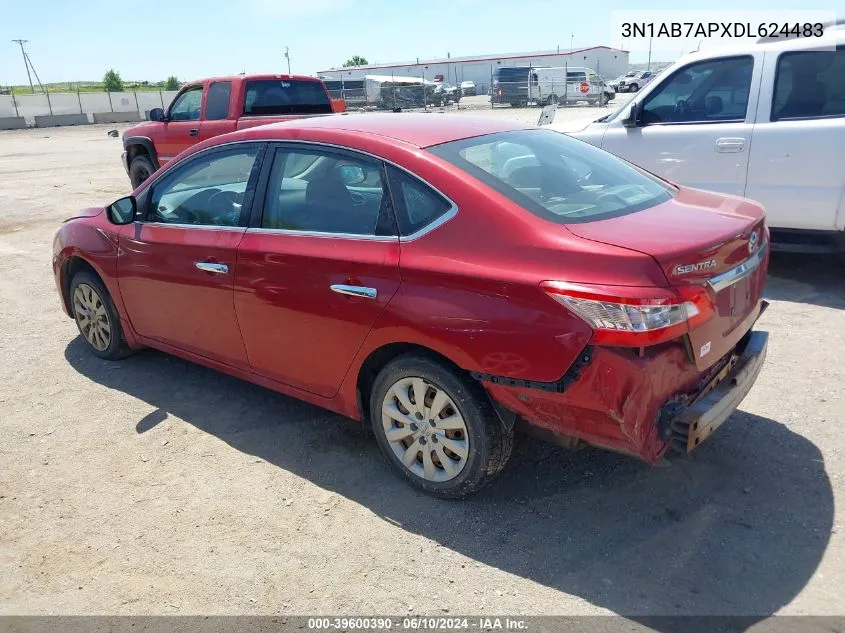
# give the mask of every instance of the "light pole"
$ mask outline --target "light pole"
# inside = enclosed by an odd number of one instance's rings
[[[28,42],[28,40],[20,39],[13,39],[12,42],[18,43],[21,49],[22,55],[23,57],[31,91],[34,95],[34,89],[31,78],[28,61],[24,47],[24,44]]]
[[[291,74],[290,62],[289,49],[286,45],[285,50],[285,57],[287,61],[288,76],[289,75]]]
[[[650,37],[649,40],[648,61],[647,71],[650,71],[651,58],[652,52],[652,37]]]

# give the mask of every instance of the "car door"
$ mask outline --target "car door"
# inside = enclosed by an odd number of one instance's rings
[[[203,85],[195,85],[187,88],[178,94],[168,110],[161,135],[156,143],[156,147],[159,161],[162,165],[199,141],[200,119],[203,96]]]
[[[770,51],[766,54],[764,76],[750,159],[746,196],[762,202],[767,211],[767,220],[772,227],[820,230],[845,229],[845,170],[842,159],[845,149],[845,45],[833,50],[792,50],[785,52]],[[819,47],[808,41],[804,48]]]
[[[762,61],[762,52],[747,55],[713,58],[690,63],[677,69],[658,84],[645,90],[641,99],[635,100],[641,109],[641,116],[636,127],[625,127],[622,117],[617,117],[608,127],[602,141],[602,148],[679,184],[736,195],[744,194],[749,152],[758,94],[751,86],[759,86]]]
[[[382,163],[367,156],[313,145],[291,143],[275,147],[271,165],[268,157],[259,187],[263,207],[240,243],[235,281],[235,307],[252,370],[264,376],[328,398],[335,395],[345,374],[374,323],[399,286],[399,239]]]
[[[208,84],[202,108],[203,115],[201,119],[199,139],[204,140],[230,132],[235,131],[237,127],[237,119],[240,113],[235,111],[232,102],[232,81],[213,81]]]
[[[121,293],[132,326],[141,336],[237,367],[249,368],[233,305],[233,287],[237,250],[246,229],[246,219],[257,177],[257,166],[262,147],[255,143],[238,143],[201,152],[164,173],[141,194],[138,204],[143,218],[121,229],[118,276]]]

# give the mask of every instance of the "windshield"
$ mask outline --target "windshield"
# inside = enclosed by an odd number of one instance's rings
[[[553,131],[540,129],[499,133],[466,139],[429,147],[428,151],[446,160],[475,177],[536,215],[561,224],[578,223],[616,217],[648,208],[669,200],[675,190],[670,185],[609,154],[590,145]]]

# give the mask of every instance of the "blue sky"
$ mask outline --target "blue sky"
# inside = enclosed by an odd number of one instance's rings
[[[556,0],[289,0],[137,0],[131,3],[118,0],[0,0],[0,84],[26,84],[26,74],[18,46],[9,41],[13,38],[29,39],[28,51],[42,82],[97,80],[112,66],[127,80],[160,80],[173,73],[182,80],[240,72],[285,72],[284,48],[289,46],[293,73],[309,74],[340,64],[356,53],[375,63],[439,57],[528,51],[569,47],[570,37],[577,48],[611,43],[611,10],[628,8],[622,0],[596,0],[571,4]],[[807,8],[834,9],[837,3],[825,1],[806,8],[796,0],[754,0],[740,4],[733,0],[713,0],[697,5],[715,12],[738,8],[772,11]],[[637,9],[677,9],[680,3],[642,0]],[[657,51],[652,59],[669,61],[680,52]],[[647,53],[632,52],[630,62],[646,61]]]

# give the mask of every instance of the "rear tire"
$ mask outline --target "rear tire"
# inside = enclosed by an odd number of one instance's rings
[[[156,170],[150,158],[145,154],[139,154],[132,159],[129,171],[129,175],[131,186],[135,189],[148,179]]]
[[[376,378],[370,395],[370,415],[372,427],[380,448],[392,467],[416,487],[436,497],[453,499],[471,496],[494,478],[504,467],[510,455],[513,442],[513,431],[505,428],[481,387],[463,374],[426,355],[413,353],[397,357],[383,368]]]
[[[640,89],[639,88],[638,84],[634,83],[628,87],[628,91],[631,92],[636,92]]]
[[[119,317],[109,294],[101,280],[89,271],[80,271],[72,277],[69,289],[69,296],[72,314],[79,330],[92,353],[101,358],[108,360],[120,360],[133,352],[125,343]]]
[[[559,102],[558,96],[555,94],[549,94],[546,100],[546,105],[549,105],[558,104]]]

